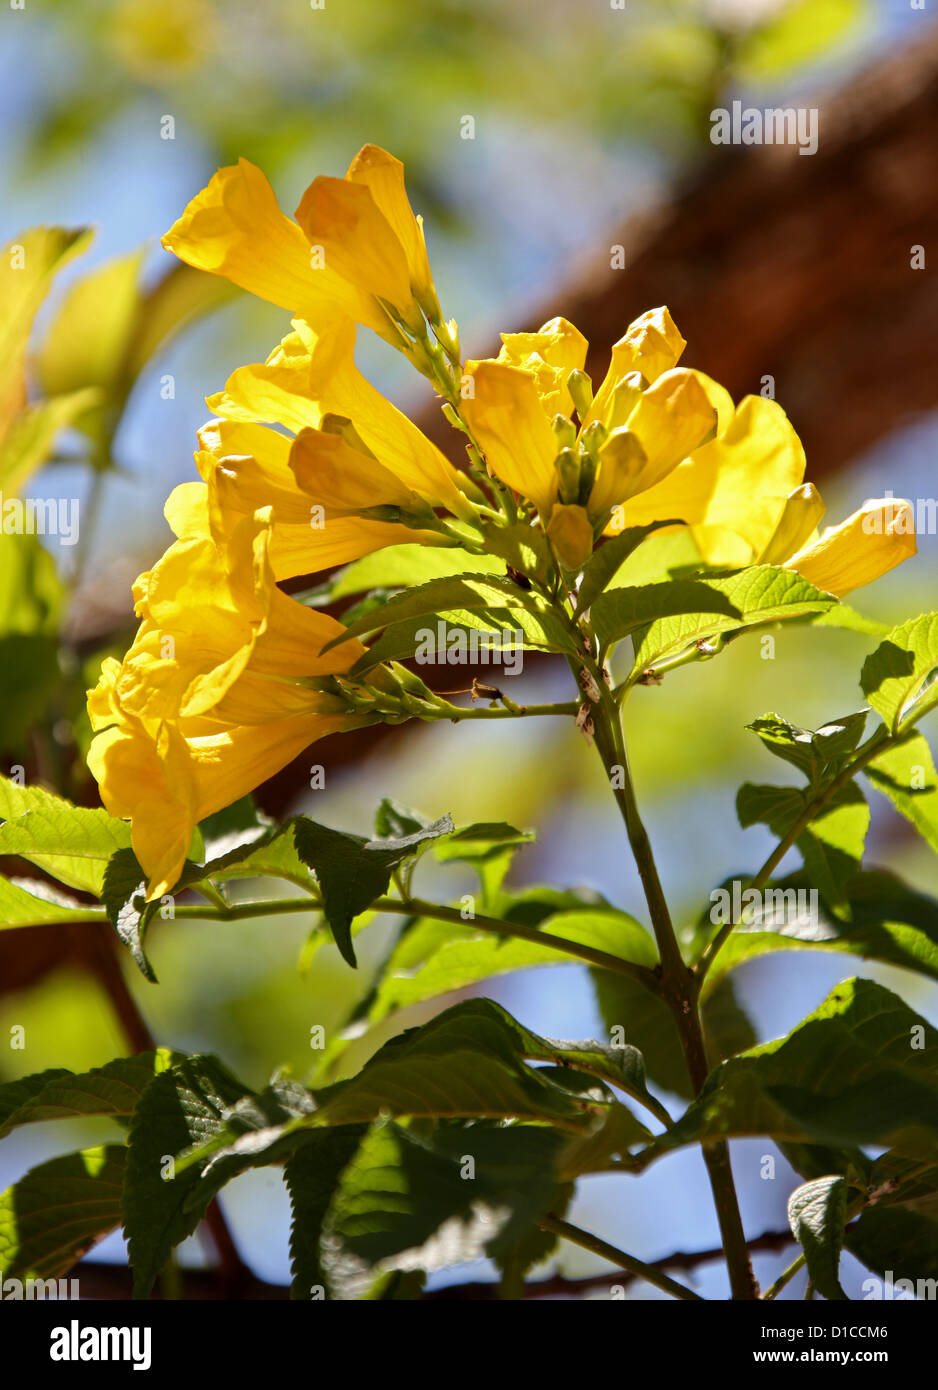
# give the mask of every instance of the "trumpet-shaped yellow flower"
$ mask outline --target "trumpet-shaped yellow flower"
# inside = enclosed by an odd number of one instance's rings
[[[587,345],[581,334],[563,318],[550,321],[536,333],[504,335],[500,357],[466,364],[471,387],[463,404],[463,414],[487,461],[490,472],[534,504],[563,564],[580,554],[579,566],[587,556],[584,519],[567,509],[554,514],[555,508],[582,510],[595,534],[603,529],[615,508],[653,488],[717,430],[719,412],[713,398],[721,389],[700,374],[674,365],[684,345],[666,310],[656,310],[637,321],[613,351],[613,361],[599,394],[591,401],[583,369]],[[579,429],[572,420],[575,411],[583,418]]]
[[[97,687],[89,693],[89,712],[95,732],[88,763],[99,783],[103,800],[112,815],[131,818],[134,850],[147,876],[149,898],[169,892],[179,877],[196,823],[255,788],[318,738],[363,723],[326,678],[345,671],[365,650],[352,638],[322,657],[321,648],[344,630],[334,619],[296,603],[277,590],[269,558],[271,523],[269,512],[240,520],[222,546],[202,537],[177,541],[135,587],[140,629],[123,661],[105,660]]]
[[[247,160],[219,170],[163,238],[163,246],[193,266],[212,272],[310,322],[321,323],[324,315],[349,316],[400,348],[404,341],[395,319],[417,336],[426,332],[422,313],[440,318],[420,220],[413,215],[405,190],[402,164],[385,151],[370,144],[359,151],[343,179],[318,177],[304,193],[293,221],[283,213],[264,174]]]
[[[872,582],[917,552],[914,511],[910,503],[903,500],[881,499],[867,502],[838,526],[828,528],[817,538],[786,560],[785,567],[796,571],[818,588],[842,598],[855,589]]]

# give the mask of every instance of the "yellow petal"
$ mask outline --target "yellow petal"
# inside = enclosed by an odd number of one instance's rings
[[[411,286],[417,298],[425,308],[438,310],[423,232],[422,220],[414,216],[406,191],[403,164],[386,151],[375,145],[370,144],[363,147],[353,160],[346,174],[346,180],[367,186],[376,205],[394,232],[404,252]]]
[[[674,469],[681,460],[689,456],[717,426],[717,413],[694,372],[679,368],[662,373],[649,389],[643,392],[628,418],[627,429],[639,439],[647,461],[646,469],[634,480],[633,495],[652,487]]]
[[[531,499],[543,519],[549,517],[557,492],[557,480],[553,465],[557,449],[555,437],[541,404],[532,374],[514,367],[489,360],[466,363],[466,374],[472,378],[474,393],[463,401],[463,413],[493,473],[512,489]]]
[[[375,304],[330,268],[312,269],[310,244],[300,227],[283,213],[263,172],[244,158],[237,165],[221,168],[163,238],[163,246],[194,267],[222,276],[240,287],[303,318],[314,321],[344,313],[386,334],[388,325]]]
[[[266,363],[238,370],[228,381],[225,393],[208,399],[209,409],[231,420],[277,422],[297,433],[305,427],[318,427],[326,413],[349,418],[367,449],[406,486],[432,505],[443,505],[456,515],[470,519],[475,515],[459,486],[459,474],[435,445],[360,374],[354,362],[355,329],[350,322],[334,325],[328,333],[318,334],[308,325],[299,322]]]
[[[585,508],[574,504],[556,504],[551,512],[547,532],[555,552],[562,566],[569,571],[579,570],[589,557],[593,548],[593,528]]]
[[[422,318],[414,306],[407,261],[403,247],[393,228],[379,208],[367,185],[325,176],[317,177],[303,195],[295,215],[314,252],[321,251],[326,271],[342,278],[362,293],[388,302],[419,331],[423,328]]]
[[[805,546],[816,531],[818,524],[826,509],[813,483],[805,483],[791,493],[774,534],[758,558],[760,563],[781,564],[796,551]]]
[[[328,511],[354,512],[378,505],[395,505],[407,509],[420,508],[421,499],[378,461],[352,447],[340,435],[306,428],[297,435],[290,452],[290,467],[298,485],[308,497]]]
[[[772,538],[787,505],[789,495],[803,480],[805,461],[802,445],[781,407],[774,401],[749,395],[739,405],[727,430],[719,438],[701,446],[656,486],[632,499],[625,507],[625,524],[634,525],[676,517],[690,524],[704,559],[711,564],[746,564],[762,553]]]
[[[793,555],[783,567],[794,570],[818,588],[840,597],[878,578],[917,552],[914,510],[909,502],[901,500],[883,499],[868,502],[838,526],[827,528],[818,540]]]
[[[638,371],[650,385],[664,372],[674,367],[680,358],[686,344],[676,327],[666,306],[647,311],[631,324],[625,334],[612,348],[610,366],[584,422],[584,426],[596,420],[609,424],[608,412],[613,400],[616,385],[630,372]]]

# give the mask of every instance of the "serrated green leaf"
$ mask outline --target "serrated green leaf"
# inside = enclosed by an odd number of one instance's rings
[[[5,778],[0,779],[0,854],[17,855],[35,864],[68,886],[99,895],[102,891],[108,861],[115,852],[130,845],[130,824],[109,816],[105,810],[81,808],[37,786],[21,786]]]
[[[445,1242],[441,1227],[450,1226],[449,1240],[460,1247],[456,1261],[485,1253],[503,1259],[526,1233],[537,1216],[546,1212],[559,1197],[554,1169],[563,1141],[555,1131],[537,1126],[495,1127],[483,1124],[441,1130],[425,1141],[390,1121],[374,1125],[341,1178],[328,1219],[328,1236],[350,1254],[370,1266],[409,1255],[407,1263],[431,1268],[441,1257],[427,1257],[421,1249],[434,1236]],[[476,1250],[467,1249],[459,1235],[472,1237],[468,1229],[472,1209],[482,1207],[487,1218],[476,1229]],[[450,1263],[455,1252],[451,1250],[445,1261]]]
[[[0,1196],[0,1268],[7,1278],[56,1278],[65,1275],[98,1239],[116,1227],[121,1221],[121,1193],[126,1151],[121,1145],[108,1145],[86,1149],[47,1161],[34,1168]]]
[[[448,815],[430,825],[402,838],[369,841],[362,837],[334,830],[304,817],[297,818],[294,828],[295,846],[300,857],[316,874],[322,897],[322,909],[343,958],[355,968],[356,962],[351,936],[351,925],[354,918],[367,909],[374,900],[386,893],[392,871],[414,856],[429,841],[452,832],[454,824]]]
[[[22,1124],[94,1115],[123,1119],[132,1115],[149,1081],[173,1064],[174,1055],[166,1048],[117,1059],[79,1075],[63,1069],[54,1069],[24,1077],[0,1087],[0,1138]]]
[[[934,851],[938,854],[938,776],[929,745],[921,734],[916,735],[886,750],[869,763],[864,770],[868,779],[876,789],[888,797],[899,812],[912,823]]]
[[[899,1153],[922,1157],[933,1153],[938,1134],[938,1034],[895,995],[871,980],[853,979],[838,985],[822,1005],[784,1038],[725,1061],[711,1073],[701,1093],[681,1119],[652,1145],[648,1158],[689,1143],[748,1135],[766,1135],[780,1141],[837,1146],[892,1145]]]
[[[902,726],[910,726],[938,703],[938,682],[934,681],[923,691],[925,684],[938,667],[938,613],[927,613],[908,621],[893,629],[881,644],[865,661],[861,675],[861,686],[872,707],[880,714],[891,733],[897,733]]]
[[[855,750],[862,735],[866,719],[866,711],[861,711],[827,723],[816,731],[798,728],[776,714],[767,714],[746,726],[758,736],[767,750],[783,760],[799,768],[812,784],[817,784],[836,773],[849,759]]]
[[[569,1093],[524,1064],[525,1038],[535,1038],[498,1006],[487,1000],[468,1000],[451,1008],[419,1028],[410,1029],[386,1043],[354,1078],[339,1082],[319,1093],[320,1106],[313,1123],[330,1125],[369,1122],[386,1112],[397,1116],[547,1119],[572,1130],[587,1122],[586,1107],[576,1102]]]
[[[839,1281],[839,1266],[844,1237],[848,1189],[845,1179],[838,1175],[827,1175],[802,1185],[791,1194],[788,1203],[788,1219],[793,1233],[804,1251],[809,1276],[818,1291],[826,1300],[847,1300]]]
[[[390,1013],[455,990],[462,989],[496,975],[545,966],[570,964],[576,959],[549,944],[552,935],[603,950],[619,958],[654,969],[658,955],[652,937],[633,917],[609,910],[581,910],[548,915],[541,924],[544,942],[536,942],[475,931],[469,919],[461,929],[448,924],[432,924],[423,936],[408,932],[391,955],[368,1017],[374,1024]]]
[[[204,1202],[196,1198],[202,1179],[199,1165],[187,1166],[177,1173],[172,1159],[192,1148],[201,1148],[225,1129],[227,1110],[250,1093],[215,1057],[190,1057],[152,1079],[137,1106],[129,1135],[126,1173],[121,1210],[134,1278],[134,1297],[146,1297],[172,1249],[195,1230],[216,1187],[208,1183],[200,1187]]]
[[[603,645],[643,628],[635,640],[635,662],[629,679],[633,684],[652,663],[729,631],[824,612],[836,601],[793,572],[771,566],[754,566],[729,575],[674,581],[637,590],[611,589],[594,604],[590,616]]]
[[[83,906],[75,900],[37,881],[24,879],[12,880],[0,877],[0,929],[33,926],[66,922],[93,921],[100,915],[100,909]]]
[[[342,1173],[355,1155],[366,1132],[366,1126],[350,1126],[309,1132],[309,1140],[295,1151],[285,1163],[284,1176],[290,1196],[292,1213],[290,1244],[292,1281],[290,1299],[308,1300],[321,1290],[324,1297],[329,1286],[328,1275],[321,1258],[320,1247],[324,1224]]]
[[[328,602],[377,587],[388,589],[400,588],[407,589],[436,580],[473,573],[505,574],[505,563],[496,556],[471,554],[460,547],[430,547],[419,544],[407,544],[385,548],[357,560],[338,571],[328,586]]]
[[[854,783],[847,783],[817,809],[810,822],[796,837],[795,844],[802,854],[808,877],[834,911],[844,914],[849,911],[848,885],[861,866],[870,817],[869,808],[861,791]],[[737,814],[742,828],[764,822],[780,840],[787,837],[812,804],[812,794],[795,788],[747,784],[742,785],[737,795]]]
[[[705,980],[703,1000],[723,975],[748,959],[776,951],[809,949],[844,953],[908,969],[938,980],[938,901],[910,890],[892,875],[880,870],[856,874],[846,887],[849,909],[845,920],[826,913],[819,901],[815,912],[801,876],[762,890],[763,913],[758,922],[738,927],[720,951]],[[772,922],[772,930],[766,930],[763,924]]]
[[[508,526],[491,525],[484,528],[484,541],[487,551],[505,561],[511,570],[528,578],[544,581],[550,567],[551,559],[544,531],[522,521]]]

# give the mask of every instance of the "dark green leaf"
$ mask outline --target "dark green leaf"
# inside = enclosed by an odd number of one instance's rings
[[[453,823],[448,815],[430,825],[403,837],[368,841],[362,837],[325,827],[305,817],[296,819],[294,832],[296,848],[302,860],[316,873],[322,896],[322,908],[342,957],[354,968],[356,962],[351,934],[351,921],[387,891],[392,871],[415,855],[430,840],[452,833]]]
[[[38,1165],[0,1196],[0,1269],[7,1278],[35,1278],[53,1279],[65,1275],[97,1240],[121,1223],[121,1192],[126,1150],[120,1145],[106,1145],[62,1156]]]

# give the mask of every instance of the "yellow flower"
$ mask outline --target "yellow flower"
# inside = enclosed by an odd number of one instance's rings
[[[838,526],[827,528],[818,538],[791,555],[784,567],[793,569],[818,588],[842,598],[853,590],[871,582],[917,553],[914,512],[911,504],[904,500],[882,499],[867,502]]]
[[[717,406],[718,435],[692,452],[652,488],[627,502],[615,529],[675,518],[688,524],[703,558],[713,565],[742,566],[756,562],[770,544],[786,510],[791,493],[803,484],[805,455],[797,435],[780,406],[774,401],[749,395],[735,409]]]
[[[588,382],[583,372],[587,342],[565,319],[551,320],[536,333],[504,335],[500,357],[466,364],[470,387],[463,405],[464,416],[486,459],[489,470],[515,492],[532,500],[550,537],[562,537],[565,567],[578,568],[589,554],[583,517],[596,535],[606,526],[613,511],[630,499],[653,488],[717,429],[718,410],[712,398],[720,389],[699,373],[673,366],[684,344],[665,309],[643,315],[614,348],[609,372],[595,399],[590,400]],[[553,519],[557,507],[582,510],[583,518],[564,509]],[[582,420],[579,429],[573,421],[574,410]],[[574,565],[566,563],[577,555],[583,557]]]
[[[212,272],[314,324],[334,315],[347,315],[400,348],[402,339],[395,317],[418,337],[426,332],[422,313],[438,318],[440,313],[428,263],[421,220],[413,215],[405,190],[403,164],[375,145],[363,147],[342,179],[317,177],[302,196],[294,222],[281,211],[266,176],[246,159],[219,170],[165,236],[162,245],[193,266]]]
[[[135,587],[140,629],[123,661],[105,660],[97,687],[89,693],[89,712],[95,732],[88,763],[100,786],[103,801],[112,815],[132,818],[133,847],[148,879],[149,899],[170,892],[181,871],[196,823],[252,790],[321,737],[368,721],[353,713],[327,677],[346,671],[365,650],[352,638],[322,657],[321,648],[344,630],[334,619],[296,603],[277,589],[269,560],[270,513],[242,518],[221,547],[205,537],[177,541]]]

